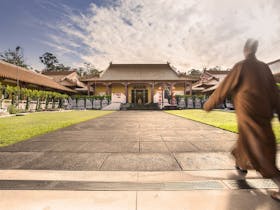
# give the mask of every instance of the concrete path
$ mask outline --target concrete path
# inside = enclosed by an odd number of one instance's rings
[[[111,171],[169,171],[219,169],[233,169],[233,163],[229,154],[230,149],[236,140],[236,134],[185,119],[158,111],[151,112],[139,111],[118,112],[99,118],[82,123],[22,142],[8,147],[0,148],[0,169],[22,169],[67,170],[86,170],[90,171],[94,170]]]
[[[277,189],[275,185],[271,180],[262,179],[255,171],[249,171],[245,181],[234,169],[234,162],[228,153],[236,140],[236,134],[188,120],[159,111],[127,111],[125,112],[117,112],[44,135],[8,147],[0,148],[0,209],[11,210],[44,210],[81,209],[85,210],[100,209],[125,209],[146,210],[151,209],[194,210],[239,209],[253,210],[257,209],[272,210],[280,209],[280,204],[268,197],[269,191]]]

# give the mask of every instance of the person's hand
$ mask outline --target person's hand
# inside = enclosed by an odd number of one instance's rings
[[[210,112],[212,108],[208,105],[210,104],[206,102],[205,104],[204,102],[203,108],[206,112]]]

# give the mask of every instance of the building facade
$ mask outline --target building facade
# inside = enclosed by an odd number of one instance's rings
[[[170,96],[174,99],[175,95],[183,95],[187,94],[187,90],[189,90],[188,94],[192,94],[192,83],[197,80],[188,76],[180,76],[173,67],[169,63],[163,64],[116,64],[110,63],[109,67],[97,78],[92,78],[81,80],[87,84],[88,90],[93,89],[93,92],[89,91],[89,94],[98,95],[112,95],[112,102],[141,104],[158,103],[164,102]],[[174,100],[170,100],[169,103],[174,103]]]

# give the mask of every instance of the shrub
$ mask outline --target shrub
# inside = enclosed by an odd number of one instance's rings
[[[18,109],[13,105],[12,104],[8,106],[8,111],[10,114],[14,114],[18,113]]]

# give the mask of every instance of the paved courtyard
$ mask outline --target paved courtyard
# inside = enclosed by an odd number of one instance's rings
[[[159,111],[131,111],[129,112],[118,112],[96,119],[85,122],[22,142],[8,147],[0,148],[0,169],[37,169],[60,170],[79,170],[126,171],[172,171],[208,169],[233,169],[233,163],[229,152],[236,140],[236,134],[175,116]]]
[[[90,210],[95,209],[150,210],[183,210],[238,210],[242,209],[251,210],[279,210],[280,204],[269,197],[270,191],[277,188],[271,180],[262,179],[255,171],[249,171],[246,180],[234,170],[234,162],[229,152],[236,141],[236,134],[159,111],[119,111],[102,117],[72,126],[7,147],[0,148],[0,209],[11,210],[72,210],[77,209]]]

